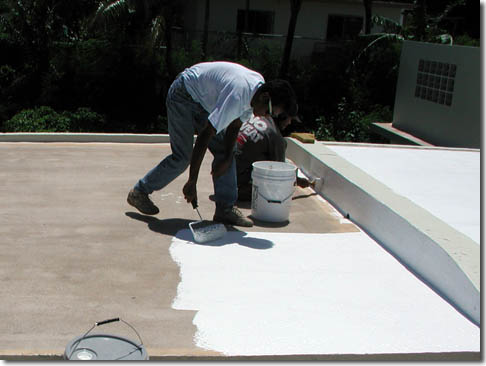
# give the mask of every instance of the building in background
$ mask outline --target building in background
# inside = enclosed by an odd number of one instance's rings
[[[245,0],[230,1],[224,0],[190,0],[185,2],[184,17],[181,33],[186,41],[203,40],[205,25],[208,31],[208,44],[213,45],[221,42],[222,35],[235,36],[242,33],[246,39],[263,38],[278,46],[284,47],[289,23],[291,9],[289,0],[261,0],[257,1]],[[327,48],[342,45],[344,41],[351,39],[364,30],[365,9],[362,0],[343,0],[339,1],[321,0],[307,1],[303,0],[297,20],[292,52],[292,58],[310,57],[314,54],[325,52]],[[412,4],[396,2],[372,1],[372,14],[388,18],[397,23],[404,24],[404,11],[412,9]],[[372,32],[378,32],[382,30],[378,27],[373,27]]]

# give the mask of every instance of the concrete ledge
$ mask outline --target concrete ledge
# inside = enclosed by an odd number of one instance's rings
[[[62,142],[83,143],[96,142],[119,143],[169,143],[169,134],[117,134],[95,133],[0,133],[0,142]]]
[[[344,215],[348,217],[438,293],[475,324],[480,325],[480,247],[471,239],[415,204],[405,197],[397,195],[389,188],[350,163],[322,144],[306,145],[289,137],[288,142],[287,155],[303,172],[311,177],[321,177],[321,185],[315,189]]]
[[[356,354],[302,355],[291,355],[277,356],[273,355],[263,356],[229,356],[185,355],[160,355],[152,356],[149,351],[149,361],[219,361],[299,361],[441,361],[445,362],[458,361],[481,361],[481,352],[453,352],[431,353],[401,353],[379,354]],[[40,355],[27,355],[15,354],[13,355],[0,355],[1,359],[8,361],[65,361],[63,356],[52,354]]]
[[[375,354],[338,354],[316,355],[285,355],[281,356],[275,355],[259,356],[175,356],[149,357],[153,361],[251,361],[319,361],[477,361],[481,360],[481,354],[478,352],[445,352],[441,353],[417,353]]]
[[[372,123],[371,128],[372,131],[390,140],[391,143],[410,145],[429,146],[435,146],[429,143],[406,132],[398,129],[392,126],[392,123],[380,123]]]

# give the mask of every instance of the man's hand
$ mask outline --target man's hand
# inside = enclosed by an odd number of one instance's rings
[[[304,178],[297,177],[297,185],[302,188],[306,188],[310,186],[313,186],[313,184],[308,180]]]
[[[197,199],[197,193],[196,182],[191,180],[187,180],[189,181],[184,185],[183,189],[183,193],[185,198],[188,203],[192,202],[195,199]]]

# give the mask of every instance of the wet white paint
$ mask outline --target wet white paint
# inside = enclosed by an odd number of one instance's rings
[[[334,145],[330,144],[325,146],[392,189],[397,193],[408,198],[457,230],[468,236],[477,243],[480,244],[480,151],[433,149],[388,148],[364,146]]]
[[[180,265],[181,279],[172,308],[197,311],[194,322],[197,328],[195,340],[197,346],[230,355],[344,354],[434,352],[480,351],[480,330],[414,276],[363,232],[331,234],[257,233],[228,232],[223,239],[203,245],[193,243],[190,230],[181,230],[173,240],[170,249],[171,256]]]

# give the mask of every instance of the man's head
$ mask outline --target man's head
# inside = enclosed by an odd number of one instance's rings
[[[279,119],[287,119],[290,121],[292,118],[297,116],[298,107],[295,93],[290,84],[290,83],[285,80],[279,79],[275,79],[262,85],[257,91],[254,96],[251,103],[255,116],[261,116],[268,115],[279,116]]]

